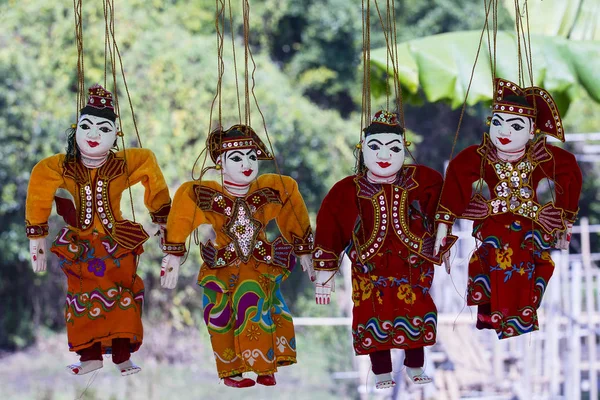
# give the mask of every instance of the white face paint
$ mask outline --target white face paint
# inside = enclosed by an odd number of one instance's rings
[[[514,153],[522,151],[526,146],[530,139],[533,139],[534,135],[533,124],[531,118],[507,113],[494,113],[491,122],[489,132],[492,143],[498,150],[508,153]]]
[[[402,135],[391,133],[381,133],[379,134],[373,134],[366,137],[363,142],[362,151],[365,164],[369,171],[377,176],[386,177],[394,175],[401,169],[404,162],[405,155]]]
[[[99,157],[108,154],[109,150],[113,147],[116,137],[116,127],[115,123],[107,119],[90,115],[82,115],[78,121],[76,133],[76,140],[78,148],[84,157]]]
[[[252,149],[242,149],[238,150],[231,150],[226,152],[221,155],[222,164],[222,171],[224,180],[238,185],[247,185],[253,181],[258,175],[258,160],[256,150]]]

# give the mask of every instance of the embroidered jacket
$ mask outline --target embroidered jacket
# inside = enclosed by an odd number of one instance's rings
[[[47,221],[50,214],[56,190],[60,188],[68,190],[74,198],[76,217],[68,221],[72,229],[84,235],[94,230],[107,233],[122,247],[132,250],[138,248],[149,238],[140,224],[123,219],[120,204],[123,191],[141,181],[145,188],[144,202],[150,213],[154,223],[165,223],[170,209],[170,198],[167,185],[153,153],[146,149],[131,148],[123,152],[110,153],[105,164],[97,169],[89,169],[79,162],[65,162],[65,154],[58,154],[42,160],[33,168],[29,182],[26,206],[26,228],[28,238],[45,237],[48,233]]]
[[[201,252],[204,262],[199,276],[214,274],[229,278],[227,267],[241,263],[247,263],[251,260],[288,269],[292,251],[297,255],[310,254],[312,250],[313,237],[307,210],[296,183],[292,178],[273,174],[262,174],[251,184],[248,194],[243,197],[235,197],[226,193],[220,184],[214,181],[190,181],[183,184],[175,194],[172,210],[168,218],[166,242],[163,247],[164,252],[180,256],[186,253],[185,241],[192,231],[202,224],[211,224],[216,233],[215,244],[209,242],[205,245],[201,245]],[[266,239],[265,226],[274,218],[285,240],[280,237],[270,244]]]
[[[525,156],[519,160],[512,162],[503,161],[498,158],[496,150],[486,133],[482,144],[468,147],[456,156],[449,164],[445,183],[436,217],[436,222],[443,222],[451,225],[457,217],[478,220],[508,214],[530,220],[549,234],[566,229],[565,221],[574,223],[578,210],[578,203],[582,185],[582,175],[574,156],[561,148],[546,144],[544,137],[528,145]],[[554,181],[556,194],[554,202],[542,206],[537,199],[536,190],[539,183],[544,177]],[[472,195],[472,183],[482,178],[490,189],[491,199],[487,200],[480,194]]]
[[[336,183],[324,199],[317,217],[317,228],[313,258],[315,270],[338,270],[339,254],[350,245],[357,251],[357,262],[364,264],[383,251],[388,250],[385,244],[391,238],[404,246],[412,253],[431,262],[440,263],[443,251],[437,256],[433,256],[434,239],[432,222],[442,186],[442,177],[437,171],[421,165],[405,165],[399,174],[396,182],[392,184],[376,184],[369,182],[365,175],[350,176]],[[450,236],[447,244],[449,248],[457,238]]]

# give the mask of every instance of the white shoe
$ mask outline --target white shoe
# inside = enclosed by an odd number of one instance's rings
[[[140,367],[135,364],[130,360],[128,360],[124,362],[119,364],[116,364],[116,367],[120,372],[122,376],[126,376],[135,374],[141,371],[141,367]]]
[[[406,371],[408,375],[411,379],[413,383],[418,384],[426,384],[432,382],[432,378],[427,375],[422,367],[420,368],[412,368],[406,367]]]
[[[103,360],[90,360],[88,361],[84,361],[69,365],[65,368],[73,375],[83,375],[99,369],[103,367]]]
[[[383,389],[390,388],[395,386],[395,383],[392,377],[391,373],[386,373],[382,374],[375,374],[376,384],[376,389]]]

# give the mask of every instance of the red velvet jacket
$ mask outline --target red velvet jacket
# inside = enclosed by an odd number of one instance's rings
[[[482,145],[468,147],[457,155],[449,164],[438,210],[435,216],[436,221],[452,224],[457,217],[475,220],[481,220],[489,217],[500,218],[505,214],[511,213],[520,219],[529,220],[549,234],[566,229],[565,221],[574,222],[578,211],[578,203],[582,185],[582,175],[574,156],[563,149],[547,144],[544,138],[530,144],[524,157],[511,163],[499,159],[486,133]],[[555,181],[555,195],[553,202],[543,205],[538,203],[536,192],[539,182],[545,178]],[[472,184],[482,178],[490,188],[491,200],[486,200],[480,194],[472,195]]]
[[[337,270],[340,253],[352,243],[360,262],[366,262],[386,248],[391,240],[404,245],[410,252],[438,264],[441,256],[433,257],[433,218],[442,186],[442,177],[437,171],[421,165],[405,165],[398,175],[398,180],[393,184],[376,184],[369,182],[366,176],[361,174],[347,177],[335,184],[325,198],[317,216],[317,224],[313,254],[315,270]]]

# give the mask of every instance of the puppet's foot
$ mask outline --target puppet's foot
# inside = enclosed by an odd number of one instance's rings
[[[119,364],[116,364],[116,367],[120,372],[122,376],[126,376],[135,374],[140,372],[141,371],[141,367],[140,367],[135,364],[130,360],[128,360],[124,362]]]
[[[276,385],[276,380],[274,374],[269,374],[267,375],[259,375],[257,378],[256,383],[266,386],[272,386]]]
[[[427,375],[424,371],[423,368],[413,368],[407,367],[406,370],[408,375],[411,379],[413,383],[418,384],[426,384],[432,382],[432,378]]]
[[[99,369],[103,367],[103,360],[91,360],[85,361],[69,365],[65,368],[73,375],[83,375],[88,373]]]
[[[390,388],[395,386],[395,383],[392,377],[391,373],[386,373],[382,374],[375,374],[376,384],[376,389],[383,389]]]
[[[251,387],[255,385],[255,381],[252,381],[254,380],[248,378],[244,378],[241,374],[237,375],[223,378],[224,384],[227,386],[237,388],[242,388]]]

